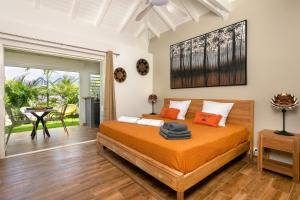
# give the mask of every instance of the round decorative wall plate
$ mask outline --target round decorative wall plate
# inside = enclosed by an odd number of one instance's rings
[[[123,68],[119,67],[115,69],[114,72],[114,77],[117,82],[121,82],[120,83],[125,81],[126,80],[126,76],[127,76],[126,72]]]
[[[142,58],[138,60],[136,66],[137,70],[140,75],[146,75],[149,71],[149,65],[147,61],[148,60],[146,60]]]

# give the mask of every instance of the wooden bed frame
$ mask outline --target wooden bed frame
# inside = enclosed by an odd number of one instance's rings
[[[154,177],[177,192],[177,200],[184,200],[184,191],[185,191],[200,181],[238,156],[246,152],[250,149],[250,158],[252,158],[253,148],[253,132],[254,110],[254,101],[250,100],[224,100],[210,99],[210,101],[223,102],[232,102],[234,105],[227,119],[227,123],[237,124],[245,126],[249,133],[249,140],[232,149],[208,162],[189,173],[185,174],[169,167],[151,158],[108,137],[100,133],[97,136],[97,141],[99,152],[103,152],[106,147]],[[192,99],[186,118],[193,118],[196,111],[201,111],[203,102],[201,99]],[[185,100],[187,99],[176,98],[168,99],[170,98],[164,100],[164,107],[168,107],[170,100]]]

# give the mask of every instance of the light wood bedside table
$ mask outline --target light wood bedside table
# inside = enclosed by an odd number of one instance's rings
[[[293,177],[293,180],[297,182],[299,181],[299,145],[300,137],[299,135],[291,136],[284,136],[275,134],[273,130],[263,130],[259,132],[259,141],[258,168],[261,172],[264,169],[266,169],[280,173],[289,176]],[[292,154],[293,164],[291,165],[277,161],[269,159],[269,150],[276,150]]]
[[[154,115],[150,114],[142,114],[141,118],[142,117],[150,117],[150,118],[154,116],[158,116],[159,114]]]

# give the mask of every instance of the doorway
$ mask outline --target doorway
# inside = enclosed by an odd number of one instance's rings
[[[100,76],[100,63],[98,62],[67,58],[62,57],[15,50],[5,50],[4,56],[5,60],[5,107],[6,111],[5,120],[5,143],[7,140],[6,151],[6,156],[28,153],[34,151],[39,151],[58,147],[68,145],[95,140],[98,129],[85,126],[85,103],[83,99],[88,96],[99,95],[96,91],[95,86],[91,87],[91,77]],[[36,134],[32,137],[34,130]],[[42,116],[41,121],[38,120]]]

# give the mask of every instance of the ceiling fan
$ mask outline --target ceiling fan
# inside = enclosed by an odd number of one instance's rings
[[[170,0],[147,0],[146,3],[147,6],[136,16],[136,21],[141,21],[154,6],[166,6],[166,8],[170,13],[178,15],[185,17],[188,15],[180,8],[180,7]]]

